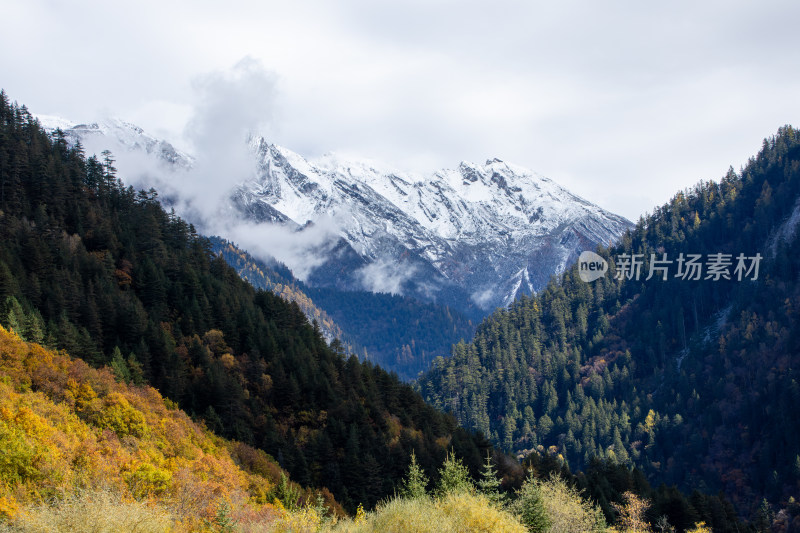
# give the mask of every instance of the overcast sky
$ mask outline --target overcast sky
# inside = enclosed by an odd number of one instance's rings
[[[311,158],[332,151],[382,160],[400,169],[423,172],[496,157],[534,169],[604,207],[633,219],[701,179],[719,179],[731,164],[737,170],[781,124],[800,126],[800,64],[796,35],[800,2],[788,1],[517,1],[411,0],[390,3],[377,0],[321,1],[83,1],[5,0],[0,38],[0,87],[35,113],[54,114],[82,122],[113,114],[188,148],[192,140],[184,131],[206,86],[238,65],[257,71],[259,83],[233,97],[238,109],[250,107],[270,140]]]

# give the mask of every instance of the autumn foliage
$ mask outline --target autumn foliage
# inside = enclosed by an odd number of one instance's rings
[[[282,470],[267,454],[245,445],[221,439],[190,418],[151,387],[136,387],[117,382],[108,367],[97,371],[78,359],[23,341],[14,333],[0,327],[0,515],[13,519],[24,506],[35,506],[54,499],[86,507],[87,501],[71,501],[75,494],[106,494],[103,498],[92,496],[89,501],[103,500],[108,504],[139,501],[141,505],[158,506],[174,520],[189,529],[215,518],[223,507],[242,516],[279,517],[283,506],[275,507]],[[309,499],[310,494],[295,485],[293,507]]]

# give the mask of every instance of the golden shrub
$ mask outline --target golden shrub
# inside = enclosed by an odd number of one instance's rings
[[[118,494],[110,491],[88,491],[72,495],[52,505],[42,504],[30,507],[19,513],[4,529],[10,532],[40,533],[97,533],[131,531],[142,533],[163,533],[172,529],[173,518],[167,509],[158,505],[126,500]]]
[[[559,477],[553,476],[544,481],[537,481],[545,512],[550,524],[549,531],[561,533],[587,533],[605,530],[605,521],[601,510],[582,497],[578,492]]]
[[[26,342],[0,326],[0,516],[15,517],[15,531],[51,531],[70,530],[68,525],[46,528],[43,523],[68,524],[81,512],[123,517],[108,524],[124,524],[124,517],[142,516],[153,510],[155,518],[136,531],[148,531],[151,523],[159,532],[170,519],[177,530],[196,530],[217,513],[221,502],[229,503],[233,512],[277,520],[277,512],[265,501],[281,470],[271,457],[246,446],[223,440],[194,422],[151,387],[133,387],[116,381],[107,369],[96,370],[79,360]],[[126,527],[109,526],[96,531],[127,531]],[[244,471],[231,456],[232,449],[245,467]],[[43,501],[56,502],[53,506],[43,505]],[[82,531],[80,523],[74,531]]]
[[[380,506],[376,510],[354,520],[344,520],[333,526],[330,531],[353,533],[379,531],[383,532],[436,533],[476,532],[525,533],[526,529],[513,515],[495,507],[483,496],[464,493],[447,495],[440,499],[422,498],[407,499],[403,498],[396,498]]]

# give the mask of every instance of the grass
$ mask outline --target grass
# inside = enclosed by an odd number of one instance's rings
[[[116,533],[120,532],[141,533],[163,533],[173,528],[173,517],[169,511],[160,506],[131,500],[125,500],[117,494],[109,490],[86,491],[49,504],[42,504],[23,509],[12,522],[0,526],[0,532],[7,533],[17,532],[34,533]]]
[[[512,515],[491,505],[485,497],[466,493],[457,493],[434,499],[429,497],[410,499],[396,498],[380,506],[360,520],[350,519],[341,521],[332,527],[332,533],[357,533],[377,531],[391,533],[445,533],[472,532],[525,533],[527,529]]]

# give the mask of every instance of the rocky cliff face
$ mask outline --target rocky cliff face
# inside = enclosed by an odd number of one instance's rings
[[[551,180],[526,169],[494,158],[482,164],[463,162],[456,167],[425,175],[403,172],[364,160],[348,160],[330,154],[313,161],[254,136],[249,142],[256,172],[231,184],[230,203],[238,217],[260,225],[276,225],[297,233],[300,241],[302,233],[324,225],[333,242],[320,248],[326,254],[306,276],[310,285],[397,293],[452,306],[474,315],[481,315],[543,286],[551,275],[559,273],[583,250],[616,241],[631,223],[573,194]],[[50,117],[39,118],[50,129],[61,128],[69,140],[91,145],[95,150],[106,142],[123,164],[125,153],[143,155],[164,166],[191,172],[193,158],[127,122],[115,120],[85,125]]]
[[[241,212],[255,221],[290,225],[301,230],[322,220],[335,225],[342,243],[310,281],[335,286],[398,291],[449,304],[471,303],[485,310],[506,305],[522,292],[528,293],[542,287],[552,274],[561,272],[582,250],[616,241],[631,223],[575,195],[546,178],[528,170],[496,159],[480,164],[467,163],[426,176],[400,172],[367,162],[344,160],[331,155],[311,162],[288,150],[257,138],[250,143],[258,159],[257,177],[237,187],[232,199]]]

